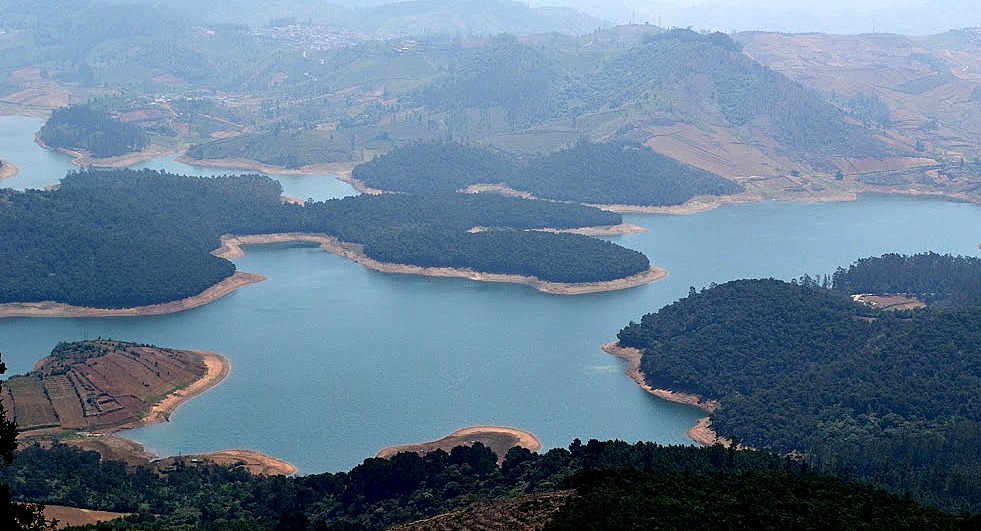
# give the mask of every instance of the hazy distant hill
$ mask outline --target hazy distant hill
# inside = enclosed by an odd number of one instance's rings
[[[481,35],[505,32],[524,34],[554,31],[579,34],[610,25],[607,21],[564,7],[529,7],[528,3],[511,0],[412,0],[397,2],[306,0],[240,0],[233,2],[214,0],[172,0],[167,6],[197,18],[197,23],[235,23],[258,27],[267,25],[272,21],[291,21],[298,24],[319,24],[365,32],[392,35],[414,35],[428,33],[439,33],[469,35]],[[143,3],[156,4],[155,0],[135,0]]]
[[[846,109],[856,118],[877,127],[884,125],[916,141],[914,146],[922,160],[913,168],[884,165],[874,161],[853,161],[854,167],[845,170],[865,175],[861,178],[868,184],[901,186],[924,185],[953,194],[977,194],[981,171],[976,162],[981,141],[981,29],[948,32],[930,36],[906,36],[887,34],[848,35],[747,33],[738,36],[748,55],[779,72],[822,93]]]
[[[860,114],[867,110],[856,98],[865,96],[865,106],[878,99],[892,126],[927,143],[958,150],[972,148],[981,142],[981,30],[964,30],[923,37],[882,34],[849,35],[746,33],[738,36],[748,55],[795,80],[836,98]]]

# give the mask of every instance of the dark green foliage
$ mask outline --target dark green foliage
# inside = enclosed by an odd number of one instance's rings
[[[85,171],[68,175],[55,192],[0,190],[0,270],[0,303],[50,301],[86,306],[117,308],[168,302],[194,295],[234,273],[234,264],[210,254],[223,234],[262,234],[299,231],[329,234],[347,242],[364,244],[369,256],[421,266],[449,259],[458,266],[491,273],[518,272],[548,280],[595,281],[627,276],[647,269],[647,259],[640,253],[598,240],[566,235],[514,232],[469,236],[465,231],[476,226],[507,227],[518,230],[551,227],[561,229],[620,223],[620,215],[577,205],[532,201],[497,196],[452,194],[433,196],[360,196],[300,206],[280,202],[281,186],[274,180],[256,175],[194,179],[148,170]],[[448,243],[458,243],[461,247],[445,249]]]
[[[594,529],[651,529],[684,531],[730,529],[770,530],[775,531],[810,529],[835,530],[946,530],[967,529],[963,520],[871,487],[855,485],[830,477],[770,472],[717,475],[688,475],[627,471],[582,473],[570,481],[579,495],[560,510],[546,527],[546,531]]]
[[[352,176],[369,186],[385,190],[419,193],[460,190],[477,183],[503,184],[545,199],[591,203],[665,206],[681,204],[697,195],[726,195],[743,191],[741,186],[718,176],[661,155],[641,144],[623,143],[599,144],[582,141],[571,148],[518,164],[505,157],[480,148],[448,142],[410,144],[356,167]]]
[[[180,466],[161,475],[142,467],[129,471],[120,463],[100,462],[96,454],[58,445],[47,451],[33,446],[19,453],[13,467],[0,473],[19,499],[43,499],[51,503],[139,513],[102,529],[170,529],[182,525],[200,529],[381,529],[472,505],[527,494],[576,487],[581,496],[558,514],[555,528],[596,529],[632,529],[621,524],[636,523],[650,529],[651,518],[678,526],[701,519],[704,526],[729,522],[737,528],[752,528],[757,521],[773,526],[783,523],[789,528],[893,528],[952,529],[970,522],[886,494],[880,490],[814,474],[806,464],[762,452],[728,449],[718,446],[706,448],[591,440],[584,445],[577,439],[566,449],[557,448],[540,455],[518,447],[509,451],[500,469],[494,454],[480,443],[425,455],[400,454],[389,460],[370,458],[348,472],[318,474],[302,477],[252,477],[240,469],[204,465]],[[829,526],[807,524],[825,521]]]
[[[536,277],[542,280],[567,283],[606,281],[627,277],[646,270],[651,266],[647,257],[639,252],[622,248],[609,242],[575,234],[551,234],[535,231],[493,230],[475,233],[437,232],[425,227],[405,227],[380,235],[364,247],[366,254],[383,262],[408,263],[429,267],[469,268],[480,271]]]
[[[368,186],[388,191],[417,193],[450,192],[463,189],[472,184],[481,183],[502,183],[511,181],[516,170],[513,162],[505,157],[480,148],[444,141],[445,142],[412,143],[395,148],[391,152],[359,165],[353,170],[352,177],[363,182]]]
[[[121,121],[113,117],[107,112],[90,105],[71,105],[54,111],[39,133],[40,138],[47,146],[70,149],[79,149],[90,152],[94,157],[105,158],[142,150],[149,145],[148,136],[139,126]]]
[[[841,268],[833,275],[833,285],[835,290],[845,294],[906,294],[915,296],[924,302],[944,306],[981,307],[981,259],[973,257],[942,255],[933,252],[913,255],[887,254],[880,257],[864,258],[851,265],[847,270]]]
[[[981,367],[981,312],[977,309],[953,311],[881,312],[852,302],[847,295],[818,287],[814,282],[792,284],[770,279],[735,281],[694,293],[624,328],[618,336],[622,346],[644,349],[641,368],[649,384],[721,400],[721,407],[710,417],[718,432],[758,448],[806,452],[820,468],[836,472],[849,471],[942,507],[975,510],[981,505]]]
[[[725,195],[738,193],[744,190],[741,186],[712,173],[682,163],[658,153],[640,144],[620,143],[601,144],[580,142],[576,146],[530,162],[510,183],[513,187],[543,198],[591,203],[654,206],[679,205],[698,195]]]
[[[352,160],[353,156],[349,143],[332,142],[329,135],[319,131],[301,130],[299,131],[279,131],[261,134],[251,133],[195,145],[187,150],[186,156],[196,159],[244,159],[257,161],[265,164],[293,169],[310,165]]]

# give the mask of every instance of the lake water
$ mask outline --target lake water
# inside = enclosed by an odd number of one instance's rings
[[[487,424],[511,426],[531,431],[548,447],[567,446],[575,437],[687,443],[684,432],[700,415],[699,411],[648,396],[623,374],[623,363],[599,350],[625,324],[686,294],[689,288],[740,278],[772,276],[785,279],[830,272],[859,258],[889,252],[913,253],[929,250],[979,256],[981,206],[948,201],[895,197],[870,197],[856,202],[816,204],[770,203],[730,206],[690,216],[627,216],[625,221],[649,228],[646,233],[615,238],[618,243],[642,251],[671,274],[663,281],[625,291],[569,297],[542,294],[524,286],[377,273],[313,247],[288,245],[253,247],[236,264],[240,270],[267,275],[270,280],[244,288],[208,306],[168,316],[107,319],[0,319],[0,350],[12,373],[24,373],[58,341],[105,337],[220,352],[231,360],[233,370],[222,384],[181,407],[168,422],[123,433],[161,454],[196,453],[229,448],[249,448],[288,460],[307,473],[347,469],[386,446],[434,439],[465,426]],[[326,197],[350,193],[328,178],[297,179],[301,197]],[[0,156],[26,169],[24,164],[0,147]],[[187,166],[163,166],[182,173]]]

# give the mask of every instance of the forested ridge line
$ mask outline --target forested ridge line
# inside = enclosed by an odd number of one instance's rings
[[[235,264],[211,254],[224,234],[242,235],[305,232],[324,234],[363,246],[365,254],[377,260],[429,267],[470,268],[481,272],[523,275],[554,282],[592,282],[612,280],[647,271],[651,264],[643,254],[600,240],[578,235],[529,232],[525,230],[548,227],[562,229],[620,224],[621,216],[589,207],[488,195],[459,194],[358,196],[297,205],[281,202],[281,186],[276,181],[257,175],[194,178],[147,170],[78,171],[65,177],[56,191],[29,191],[0,190],[0,267],[6,272],[0,279],[0,303],[51,301],[98,308],[124,308],[169,302],[195,295],[235,273]],[[497,228],[490,232],[468,233],[475,226]]]
[[[710,418],[718,434],[753,447],[783,452],[802,452],[822,471],[853,473],[943,508],[975,510],[981,506],[981,361],[981,306],[947,304],[962,279],[977,279],[981,273],[981,260],[924,253],[909,258],[895,255],[863,260],[834,276],[834,285],[806,277],[792,283],[771,279],[733,281],[698,291],[630,324],[617,334],[620,346],[642,349],[641,372],[650,386],[695,394],[721,402]],[[923,310],[883,311],[852,301],[847,292],[866,278],[889,278],[897,264],[938,275],[905,275],[883,285],[902,293],[933,293],[937,303]]]
[[[351,176],[369,187],[385,190],[414,193],[461,190],[475,184],[503,184],[539,198],[583,203],[643,206],[675,206],[701,195],[731,195],[743,191],[742,186],[714,174],[666,157],[641,144],[629,142],[594,143],[581,141],[572,147],[550,154],[521,160],[480,147],[445,141],[405,144],[386,154],[356,166]]]

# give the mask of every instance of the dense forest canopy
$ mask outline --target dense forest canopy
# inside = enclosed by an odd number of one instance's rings
[[[734,281],[699,291],[629,325],[617,335],[622,346],[643,349],[641,370],[651,386],[699,394],[722,402],[710,419],[721,436],[734,437],[752,447],[805,452],[818,466],[831,471],[851,471],[940,506],[976,510],[981,504],[981,362],[981,311],[980,307],[892,312],[879,311],[852,301],[847,295],[817,286],[815,282],[789,283],[771,279]],[[963,258],[948,257],[934,261],[952,269],[964,263]],[[937,275],[932,285],[920,284],[933,292],[942,292],[945,275]],[[859,262],[857,269],[867,268],[869,262]]]
[[[242,469],[183,464],[162,472],[146,467],[129,470],[120,462],[100,462],[98,455],[59,445],[49,450],[34,447],[21,451],[11,469],[0,471],[0,479],[9,483],[16,498],[134,513],[122,521],[101,529],[171,529],[181,525],[201,529],[380,529],[473,505],[526,494],[576,488],[581,496],[557,513],[552,529],[620,529],[625,523],[660,524],[666,529],[686,529],[701,518],[703,526],[726,522],[760,522],[771,526],[815,521],[846,522],[853,529],[954,529],[971,524],[967,516],[954,517],[872,488],[809,472],[807,466],[763,452],[677,446],[592,440],[583,445],[577,438],[567,449],[557,448],[540,455],[518,447],[511,449],[500,467],[493,452],[479,443],[423,456],[403,452],[390,460],[371,458],[347,472],[318,474],[300,477],[252,477]],[[707,507],[713,518],[705,519]]]
[[[650,263],[643,254],[582,235],[527,233],[523,230],[549,227],[561,229],[618,224],[621,216],[589,207],[486,195],[447,194],[418,196],[402,195],[359,196],[298,206],[281,202],[279,182],[257,175],[192,178],[147,170],[80,171],[66,176],[58,190],[52,192],[0,190],[0,267],[6,272],[0,279],[0,302],[56,301],[77,305],[116,308],[167,302],[194,295],[234,273],[234,264],[210,254],[223,234],[263,234],[285,232],[318,232],[363,245],[367,255],[380,260],[424,266],[439,265],[468,268],[491,273],[512,273],[561,282],[587,282],[619,278],[646,270]],[[477,226],[514,229],[469,235],[466,231]]]
[[[942,306],[981,307],[981,259],[973,257],[942,255],[935,253],[923,253],[914,255],[889,254],[879,257],[863,258],[845,269],[839,269],[833,276],[832,282],[835,290],[847,294],[902,294],[911,295],[927,303]]]
[[[116,156],[145,149],[149,144],[149,136],[139,126],[124,122],[91,104],[73,105],[55,110],[39,132],[39,138],[47,145],[53,147],[88,151],[93,157],[102,158]]]
[[[544,156],[521,161],[477,147],[444,141],[408,144],[356,167],[352,176],[368,186],[384,190],[416,193],[459,190],[478,183],[503,184],[543,199],[588,203],[657,206],[679,205],[698,195],[726,195],[742,192],[742,186],[719,176],[663,156],[640,144],[624,142],[602,143],[579,142],[572,147]]]

